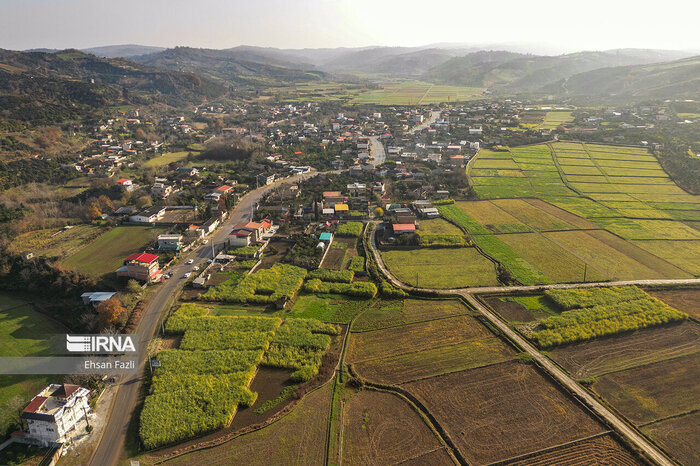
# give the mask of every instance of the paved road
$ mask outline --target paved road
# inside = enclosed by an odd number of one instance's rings
[[[253,207],[265,193],[282,185],[302,180],[317,175],[316,171],[308,174],[298,175],[252,191],[243,196],[224,223],[209,239],[210,243],[193,250],[183,257],[179,264],[171,268],[173,277],[158,285],[159,289],[150,297],[140,324],[136,332],[139,348],[146,349],[156,331],[163,311],[167,309],[184,285],[183,275],[197,265],[202,266],[211,257],[212,245],[217,252],[222,249],[231,227],[237,223],[251,219]],[[96,466],[111,466],[118,463],[125,440],[128,427],[137,402],[142,380],[141,376],[146,362],[146,351],[141,351],[139,363],[139,375],[123,377],[119,382],[102,436],[90,464]],[[189,258],[195,262],[191,266],[185,263]]]
[[[376,167],[383,164],[386,160],[386,152],[383,143],[380,141],[379,136],[372,136],[369,138],[370,144],[370,154],[372,158],[371,163]],[[418,132],[428,127],[440,117],[441,111],[432,111],[429,119],[418,125],[413,127],[409,132],[412,133]]]
[[[493,293],[515,291],[528,291],[546,289],[589,287],[607,285],[643,285],[666,284],[700,284],[699,278],[689,280],[644,280],[611,282],[533,286],[469,288],[445,290],[429,289],[424,290],[448,294],[457,294],[462,296],[494,325],[531,356],[554,378],[573,393],[620,434],[644,453],[657,464],[672,466],[674,463],[630,426],[598,401],[566,373],[546,357],[475,298],[474,293]],[[375,229],[371,233],[370,246],[379,267],[394,284],[405,289],[416,289],[405,285],[390,273],[386,267],[376,247]]]

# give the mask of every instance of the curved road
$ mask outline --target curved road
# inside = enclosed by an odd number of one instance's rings
[[[139,375],[125,376],[119,381],[99,443],[90,461],[90,465],[99,466],[111,466],[118,463],[126,438],[128,427],[137,402],[143,380],[141,376],[146,362],[146,348],[153,337],[159,324],[161,316],[181,290],[184,284],[183,276],[195,266],[205,264],[207,259],[211,258],[212,248],[216,251],[222,249],[232,226],[252,218],[254,205],[269,191],[282,185],[299,181],[319,174],[315,172],[294,176],[254,190],[243,196],[223,224],[209,238],[209,244],[200,246],[182,257],[181,261],[169,270],[173,274],[172,278],[158,285],[159,289],[148,300],[144,314],[136,332],[138,347],[143,349],[139,356]],[[188,265],[184,262],[190,259],[194,260],[194,264]]]
[[[457,294],[462,296],[495,326],[536,360],[538,364],[563,386],[576,396],[610,426],[657,464],[665,466],[671,466],[675,464],[633,428],[602,404],[561,369],[516,332],[497,316],[477,300],[473,293],[500,293],[514,291],[530,291],[534,290],[619,285],[689,284],[700,284],[700,279],[690,279],[688,280],[646,280],[554,285],[534,286],[473,288],[442,290],[436,289],[423,289],[421,290],[449,294]],[[375,229],[371,232],[370,246],[378,266],[394,284],[404,289],[419,289],[404,285],[388,271],[376,247]]]

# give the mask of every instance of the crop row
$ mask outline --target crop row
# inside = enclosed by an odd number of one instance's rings
[[[621,302],[649,298],[649,295],[639,288],[635,286],[627,287],[602,287],[570,289],[555,289],[546,291],[546,295],[563,309],[566,310],[596,306],[613,304]]]
[[[202,297],[207,300],[218,301],[249,303],[267,303],[274,302],[283,296],[292,297],[301,287],[307,271],[302,268],[286,264],[275,264],[272,268],[259,271],[246,277],[233,287],[220,285],[210,288]]]
[[[354,272],[351,270],[337,270],[321,269],[317,269],[312,271],[307,274],[307,279],[318,279],[326,282],[347,283],[351,283],[354,277]]]
[[[308,281],[304,285],[304,291],[312,293],[332,293],[360,297],[373,298],[377,293],[377,288],[375,284],[370,282],[338,283],[328,282],[324,282],[318,279],[313,279]]]

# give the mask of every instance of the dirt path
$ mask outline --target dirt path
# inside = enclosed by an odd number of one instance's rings
[[[700,279],[690,279],[688,280],[640,280],[596,283],[548,285],[540,286],[492,287],[443,290],[431,289],[420,289],[426,291],[462,296],[492,324],[530,355],[541,367],[585,404],[611,427],[658,465],[670,466],[675,464],[634,429],[603,405],[560,368],[543,355],[539,351],[481,303],[473,294],[478,293],[499,293],[514,291],[525,291],[618,285],[690,284],[700,284]],[[383,272],[395,285],[407,290],[416,289],[405,285],[399,281],[388,271],[376,247],[375,236],[376,229],[371,232],[370,247],[378,265]]]

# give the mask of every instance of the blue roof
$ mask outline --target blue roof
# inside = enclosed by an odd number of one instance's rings
[[[332,238],[332,234],[329,232],[324,232],[320,234],[319,239],[323,241],[330,241]]]

